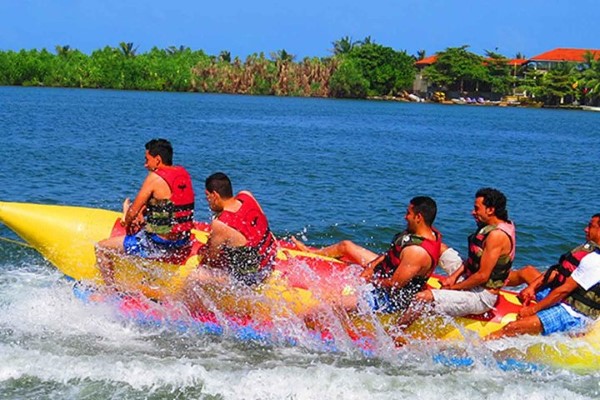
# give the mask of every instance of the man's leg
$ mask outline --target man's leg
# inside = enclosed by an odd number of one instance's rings
[[[212,295],[218,296],[223,290],[231,284],[231,280],[226,272],[210,268],[203,265],[200,265],[188,275],[181,290],[175,296],[176,300],[182,302],[192,315],[200,315],[208,310],[203,301],[209,300]]]
[[[486,336],[484,340],[493,340],[498,339],[502,337],[509,336],[509,337],[514,336],[526,334],[533,334],[537,335],[543,333],[543,327],[541,321],[537,315],[533,315],[531,316],[519,319],[508,324],[501,329]]]
[[[323,248],[315,250],[311,250],[301,242],[294,238],[291,240],[297,245],[300,250],[334,258],[343,258],[351,262],[364,266],[379,256],[377,254],[356,244],[349,240],[345,240]]]
[[[519,270],[511,270],[507,282],[506,286],[518,286],[524,284],[530,285],[534,281],[540,277],[542,273],[538,271],[533,265],[528,265]]]
[[[435,312],[455,317],[469,315],[471,314],[476,315],[482,314],[490,310],[497,301],[497,295],[482,289],[463,290],[432,289],[434,290],[427,290],[417,293],[415,300],[424,303],[433,303],[433,308]]]
[[[110,256],[119,253],[124,255],[124,248],[123,246],[124,236],[117,236],[119,237],[114,237],[103,240],[97,243],[95,247],[97,266],[106,286],[109,287],[114,288],[115,284],[114,279],[114,273],[113,262]]]

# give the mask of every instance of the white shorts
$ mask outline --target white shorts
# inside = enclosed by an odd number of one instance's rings
[[[463,316],[472,314],[476,315],[485,313],[493,308],[497,300],[498,296],[482,288],[475,288],[468,290],[457,290],[435,289],[431,289],[434,299],[434,307],[437,312],[452,316]]]

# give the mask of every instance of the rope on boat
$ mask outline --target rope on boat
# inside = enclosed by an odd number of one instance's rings
[[[13,244],[29,248],[34,248],[34,247],[24,242],[8,238],[0,236],[0,240]]]

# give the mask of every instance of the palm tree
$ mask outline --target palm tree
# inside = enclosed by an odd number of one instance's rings
[[[228,51],[224,50],[219,53],[219,60],[226,63],[230,63],[231,61],[231,53]]]
[[[347,36],[345,36],[340,39],[336,41],[332,42],[333,46],[334,46],[332,51],[334,55],[346,54],[350,52],[358,43],[353,41],[351,37]]]
[[[583,104],[593,105],[600,96],[600,54],[588,51],[584,55],[584,62],[580,80],[578,81],[581,92],[583,96]]]
[[[355,44],[360,45],[366,45],[375,44],[375,43],[372,39],[370,35],[366,37],[361,41],[359,41]]]
[[[61,57],[66,57],[69,53],[73,51],[73,49],[71,49],[69,45],[63,45],[65,46],[57,45],[56,44],[55,48],[57,55]]]
[[[419,60],[423,60],[426,56],[426,51],[424,50],[418,50],[417,53],[416,59]]]
[[[273,53],[271,53],[271,58],[275,61],[287,62],[291,62],[295,59],[295,55],[288,53],[284,48]]]
[[[178,46],[180,47],[172,46],[170,46],[164,50],[170,55],[173,55],[182,53],[190,49],[189,48],[189,47],[182,45]]]
[[[521,52],[517,52],[515,56],[515,59],[524,60],[526,56],[522,53]]]
[[[125,43],[127,42],[120,42],[119,45],[120,50],[125,57],[133,57],[136,55],[137,47],[134,48],[134,44],[131,42]]]

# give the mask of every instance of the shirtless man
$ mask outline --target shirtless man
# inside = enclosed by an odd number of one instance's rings
[[[172,165],[173,151],[170,142],[164,139],[154,139],[145,144],[145,166],[149,172],[133,202],[128,199],[123,203],[124,213],[121,223],[126,229],[127,235],[109,238],[96,243],[97,266],[107,287],[114,287],[114,273],[111,255],[118,254],[175,262],[186,258],[191,248],[190,241],[194,212],[194,193],[189,173],[183,167]]]

